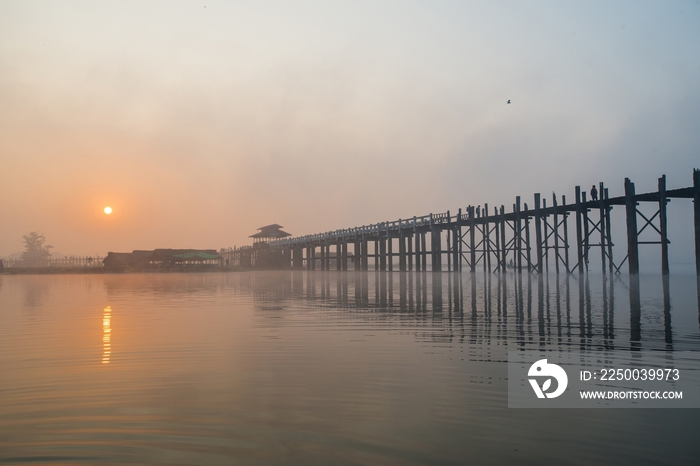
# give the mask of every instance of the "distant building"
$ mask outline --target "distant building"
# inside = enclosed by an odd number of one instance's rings
[[[159,268],[175,266],[187,266],[220,265],[222,256],[213,249],[206,250],[188,249],[156,249],[151,251],[145,250],[136,250],[130,253],[121,253],[109,252],[107,256],[103,261],[104,266],[108,268],[135,268],[139,269],[152,268]]]
[[[249,236],[254,239],[254,243],[266,243],[270,241],[290,236],[292,235],[282,230],[283,226],[277,224],[273,224],[258,228],[259,232]]]

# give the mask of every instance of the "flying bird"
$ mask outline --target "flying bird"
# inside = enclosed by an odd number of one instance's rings
[[[509,99],[507,102],[507,104],[511,104],[511,100]]]

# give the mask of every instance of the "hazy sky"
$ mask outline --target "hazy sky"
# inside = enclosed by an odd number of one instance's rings
[[[531,202],[533,192],[572,194],[574,186],[603,181],[619,196],[625,176],[634,179],[638,191],[655,189],[657,177],[666,172],[670,187],[690,186],[692,169],[700,165],[700,1],[505,2],[371,1],[266,2],[82,1],[0,1],[0,256],[23,250],[21,235],[37,230],[61,253],[90,254],[162,247],[218,248],[245,244],[259,226],[278,222],[295,236],[479,204],[512,204],[515,194]],[[107,204],[115,210],[110,217],[101,212]]]

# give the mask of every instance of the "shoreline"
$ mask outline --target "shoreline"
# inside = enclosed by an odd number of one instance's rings
[[[235,272],[253,270],[252,268],[236,267],[222,268],[218,267],[214,268],[194,268],[184,267],[180,268],[158,269],[110,268],[65,268],[57,267],[35,268],[13,268],[0,269],[0,276],[5,275],[43,275],[66,274],[118,274],[141,273],[196,273]]]

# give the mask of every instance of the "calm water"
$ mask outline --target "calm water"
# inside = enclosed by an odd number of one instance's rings
[[[516,410],[507,408],[507,351],[518,348],[700,350],[696,278],[692,275],[671,277],[667,295],[658,276],[642,276],[640,303],[631,305],[627,279],[609,281],[593,276],[587,281],[550,277],[546,280],[443,274],[262,272],[258,273],[0,276],[0,464],[56,464],[337,465],[566,464],[699,464],[700,410]]]

